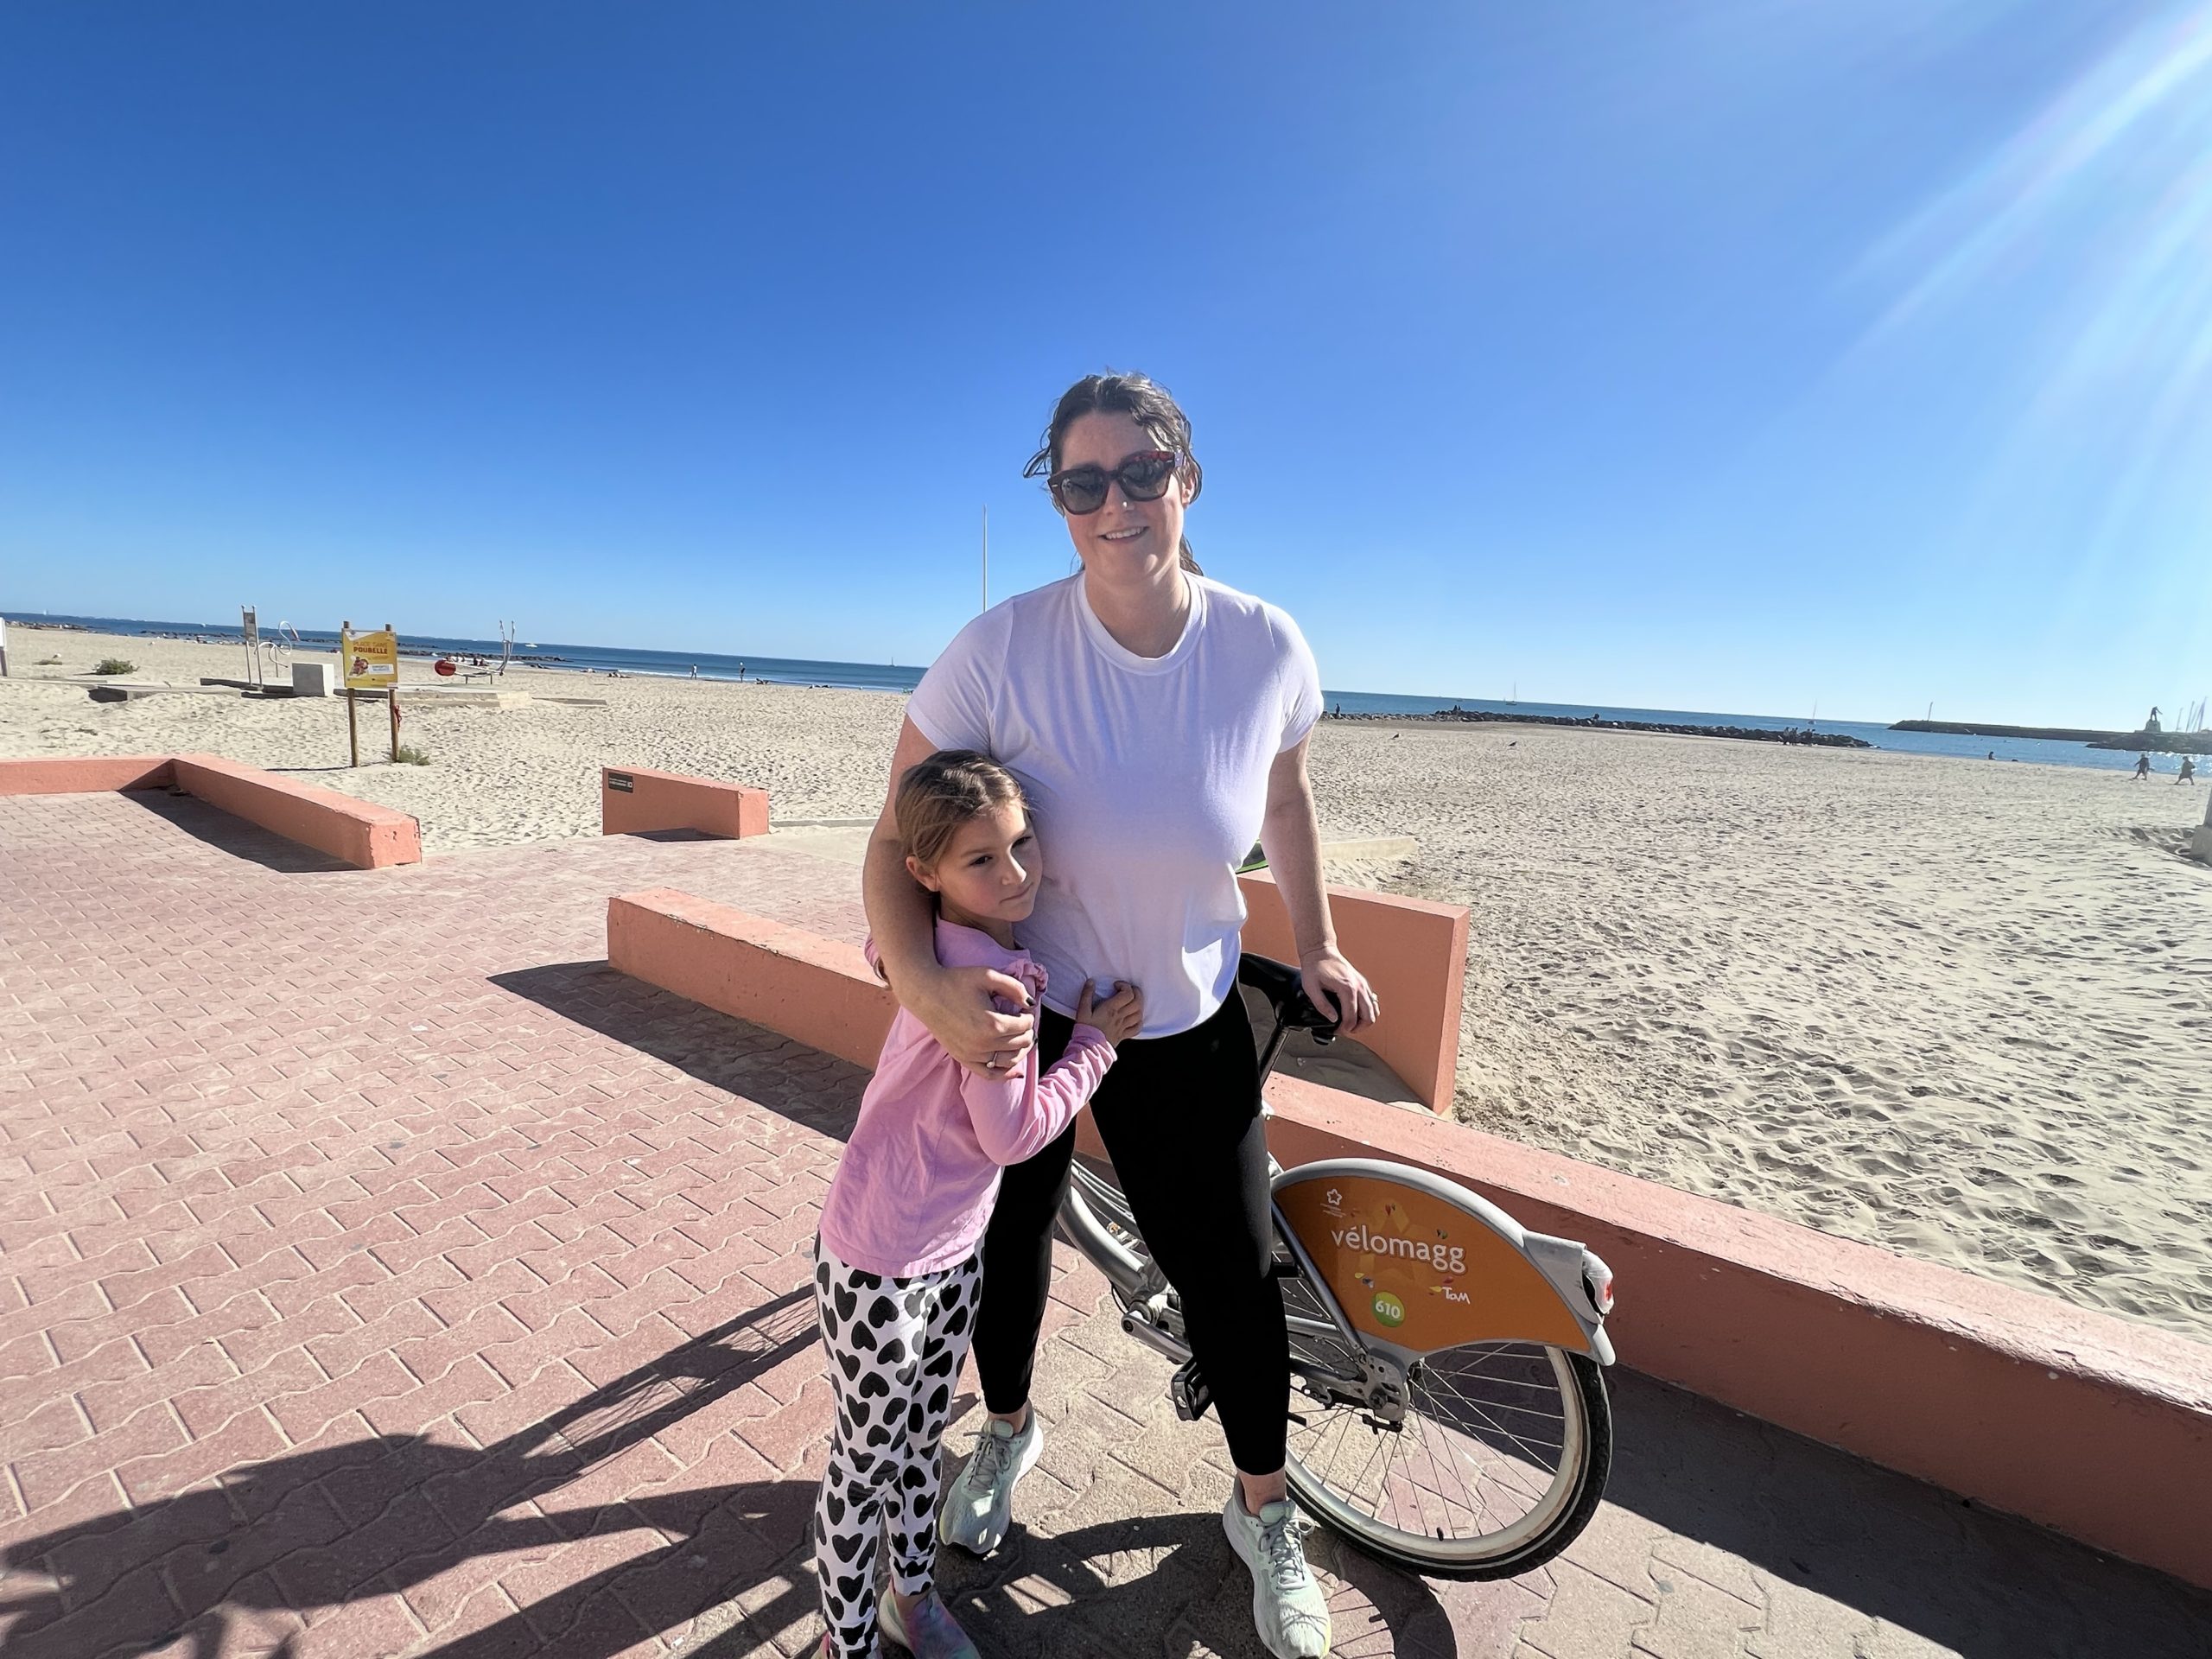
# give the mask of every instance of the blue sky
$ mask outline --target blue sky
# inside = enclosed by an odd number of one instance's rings
[[[1888,719],[1912,713],[2121,725],[2212,687],[2212,6],[1999,0],[1768,0],[1653,7],[1554,0],[1538,7],[288,6],[18,3],[0,13],[0,606],[219,620],[244,600],[305,626],[372,615],[421,632],[484,636],[509,616],[531,638],[770,655],[924,661],[975,608],[978,514],[990,508],[995,593],[1065,573],[1066,537],[1022,465],[1056,392],[1094,367],[1144,368],[1183,398],[1209,478],[1190,528],[1209,570],[1290,607],[1337,688],[1491,696]]]

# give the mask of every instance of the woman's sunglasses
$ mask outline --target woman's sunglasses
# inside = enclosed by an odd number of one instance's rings
[[[1111,472],[1093,464],[1068,468],[1049,475],[1046,485],[1058,506],[1070,516],[1088,516],[1102,509],[1112,485],[1117,483],[1130,500],[1147,502],[1160,499],[1186,460],[1179,450],[1155,450],[1134,454]]]

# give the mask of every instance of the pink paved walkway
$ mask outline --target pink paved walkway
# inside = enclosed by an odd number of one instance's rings
[[[804,1280],[815,1209],[863,1082],[856,1070],[611,975],[601,961],[607,894],[669,884],[841,935],[858,927],[852,869],[759,843],[588,840],[355,874],[188,801],[158,796],[0,800],[0,1649],[9,1659],[117,1655],[797,1654],[817,1630],[801,1538],[829,1416]],[[1491,1656],[2204,1654],[2212,1612],[2206,1598],[1624,1374],[1616,1378],[1623,1450],[1607,1508],[1569,1558],[1516,1583],[1453,1586],[1408,1578],[1319,1540],[1344,1653]],[[1039,1381],[1052,1441],[1000,1559],[947,1563],[946,1586],[988,1654],[1253,1656],[1243,1585],[1215,1519],[1228,1480],[1215,1430],[1173,1420],[1161,1362],[1119,1337],[1086,1268],[1064,1277]]]

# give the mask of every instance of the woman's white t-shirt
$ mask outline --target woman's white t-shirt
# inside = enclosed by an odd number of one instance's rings
[[[1042,846],[1044,876],[1033,916],[1016,929],[1021,945],[1047,969],[1046,1005],[1071,1014],[1084,980],[1127,980],[1144,991],[1146,1038],[1187,1031],[1212,1014],[1233,989],[1244,909],[1234,872],[1261,831],[1271,764],[1307,735],[1323,709],[1317,666],[1298,628],[1281,608],[1204,577],[1188,576],[1192,604],[1181,639],[1164,657],[1140,658],[1116,642],[1089,606],[1080,574],[1001,602],[965,626],[923,677],[906,709],[916,728],[937,747],[979,749],[1009,768],[1028,792]]]

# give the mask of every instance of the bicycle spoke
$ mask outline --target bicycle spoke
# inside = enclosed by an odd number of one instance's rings
[[[1356,1533],[1370,1527],[1427,1557],[1480,1560],[1487,1550],[1505,1550],[1551,1522],[1571,1496],[1576,1472],[1568,1459],[1579,1433],[1569,1423],[1580,1402],[1564,1392],[1568,1372],[1547,1350],[1515,1344],[1488,1344],[1430,1357],[1413,1367],[1406,1380],[1406,1410],[1396,1429],[1377,1427],[1363,1407],[1344,1403],[1329,1409],[1323,1421],[1293,1435],[1293,1458],[1321,1503]]]

